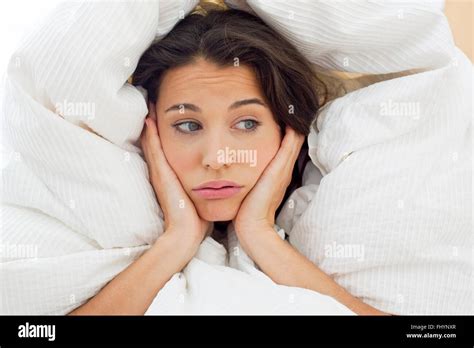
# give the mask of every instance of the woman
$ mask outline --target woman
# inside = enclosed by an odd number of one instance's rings
[[[224,225],[232,222],[242,247],[261,269],[278,284],[307,288],[333,297],[358,314],[384,314],[352,296],[274,232],[274,222],[282,204],[293,190],[301,185],[302,172],[308,160],[305,141],[319,106],[315,78],[308,61],[287,41],[257,17],[242,11],[211,11],[206,15],[194,14],[184,19],[162,40],[153,44],[142,56],[134,75],[134,84],[146,88],[149,101],[149,113],[142,138],[142,145],[153,187],[164,214],[165,232],[147,252],[114,279],[87,303],[75,310],[71,314],[143,314],[169,278],[184,267],[194,255],[205,236],[213,232],[214,225]],[[243,162],[226,155],[230,151],[248,155]],[[256,161],[250,161],[254,153]]]

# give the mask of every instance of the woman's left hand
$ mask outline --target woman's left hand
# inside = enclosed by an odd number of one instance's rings
[[[242,202],[238,212],[233,221],[236,233],[240,239],[250,234],[269,229],[273,229],[275,221],[275,214],[276,210],[282,201],[286,190],[291,181],[293,169],[303,143],[305,139],[304,135],[296,133],[291,127],[287,126],[285,130],[285,134],[278,152],[272,160],[267,166],[255,185]]]
[[[277,153],[264,171],[254,187],[245,198],[233,222],[236,234],[242,247],[250,258],[258,265],[260,269],[276,283],[282,285],[309,289],[332,297],[357,314],[366,315],[389,315],[369,305],[353,296],[286,241],[281,239],[274,230],[275,213],[283,198],[287,187],[291,181],[292,170],[306,136],[298,134],[291,128],[287,126],[285,136]]]

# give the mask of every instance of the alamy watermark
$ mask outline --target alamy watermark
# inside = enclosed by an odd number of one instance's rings
[[[255,167],[257,163],[257,150],[243,149],[236,150],[225,147],[225,149],[219,149],[217,153],[218,157],[217,159],[218,163],[227,163],[225,164],[234,163],[249,163],[250,167]]]
[[[333,242],[324,246],[325,256],[329,258],[352,258],[358,261],[364,261],[364,245],[360,244],[340,244]]]
[[[0,243],[0,258],[9,259],[15,259],[38,258],[38,245],[34,244],[18,244]]]
[[[24,325],[19,325],[18,330],[18,338],[46,338],[50,341],[55,341],[55,324],[45,324],[43,325],[31,324],[27,321]]]
[[[75,118],[83,120],[94,120],[96,112],[95,107],[95,103],[91,102],[73,102],[66,100],[55,104],[55,109],[58,114],[65,118]]]
[[[383,116],[408,116],[412,117],[416,119],[420,118],[420,102],[404,102],[394,101],[390,99],[386,102],[380,103],[380,114]]]

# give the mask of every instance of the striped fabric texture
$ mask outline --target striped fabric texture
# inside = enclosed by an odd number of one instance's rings
[[[472,65],[454,45],[447,21],[440,9],[427,2],[335,1],[247,1],[248,8],[296,44],[320,71],[336,70],[369,74],[402,73],[416,68],[419,73],[381,81],[334,99],[322,108],[308,138],[312,162],[306,168],[304,186],[294,192],[276,222],[289,236],[292,244],[354,295],[381,310],[399,314],[472,313]],[[138,143],[147,109],[142,93],[126,82],[136,67],[139,58],[153,40],[167,34],[178,20],[193,9],[198,1],[167,1],[67,2],[59,6],[20,46],[12,57],[3,84],[1,109],[2,139],[12,152],[7,165],[2,172],[2,212],[0,280],[0,314],[65,314],[84,303],[139,256],[163,233],[163,216],[154,195]],[[192,269],[185,270],[188,287],[205,285]],[[202,308],[203,297],[190,296],[192,309]],[[264,296],[251,301],[268,308]],[[232,6],[240,6],[242,2],[228,2]],[[227,310],[238,310],[238,302]],[[172,281],[167,289],[176,289]],[[218,271],[208,275],[218,277]]]

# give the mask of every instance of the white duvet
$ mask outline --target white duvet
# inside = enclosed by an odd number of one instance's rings
[[[309,137],[312,162],[306,168],[303,188],[296,190],[277,220],[276,233],[287,232],[293,245],[353,294],[379,309],[394,313],[472,313],[472,83],[472,68],[466,57],[455,47],[444,15],[428,3],[392,2],[274,2],[248,1],[254,12],[290,39],[318,68],[377,74],[419,69],[421,73],[380,82],[338,98],[324,107]],[[2,139],[12,152],[2,172],[2,212],[0,280],[0,314],[65,314],[84,303],[139,256],[163,233],[162,215],[147,178],[146,166],[137,144],[147,110],[142,93],[125,81],[133,72],[139,58],[155,37],[163,37],[197,1],[161,1],[157,2],[72,2],[61,4],[43,24],[23,42],[10,61],[2,95]],[[240,248],[231,229],[228,252],[210,237],[205,239],[194,259],[161,290],[146,314],[308,314],[352,314],[348,309],[327,297],[309,290],[278,285],[257,269]],[[321,180],[316,165],[324,176]]]

